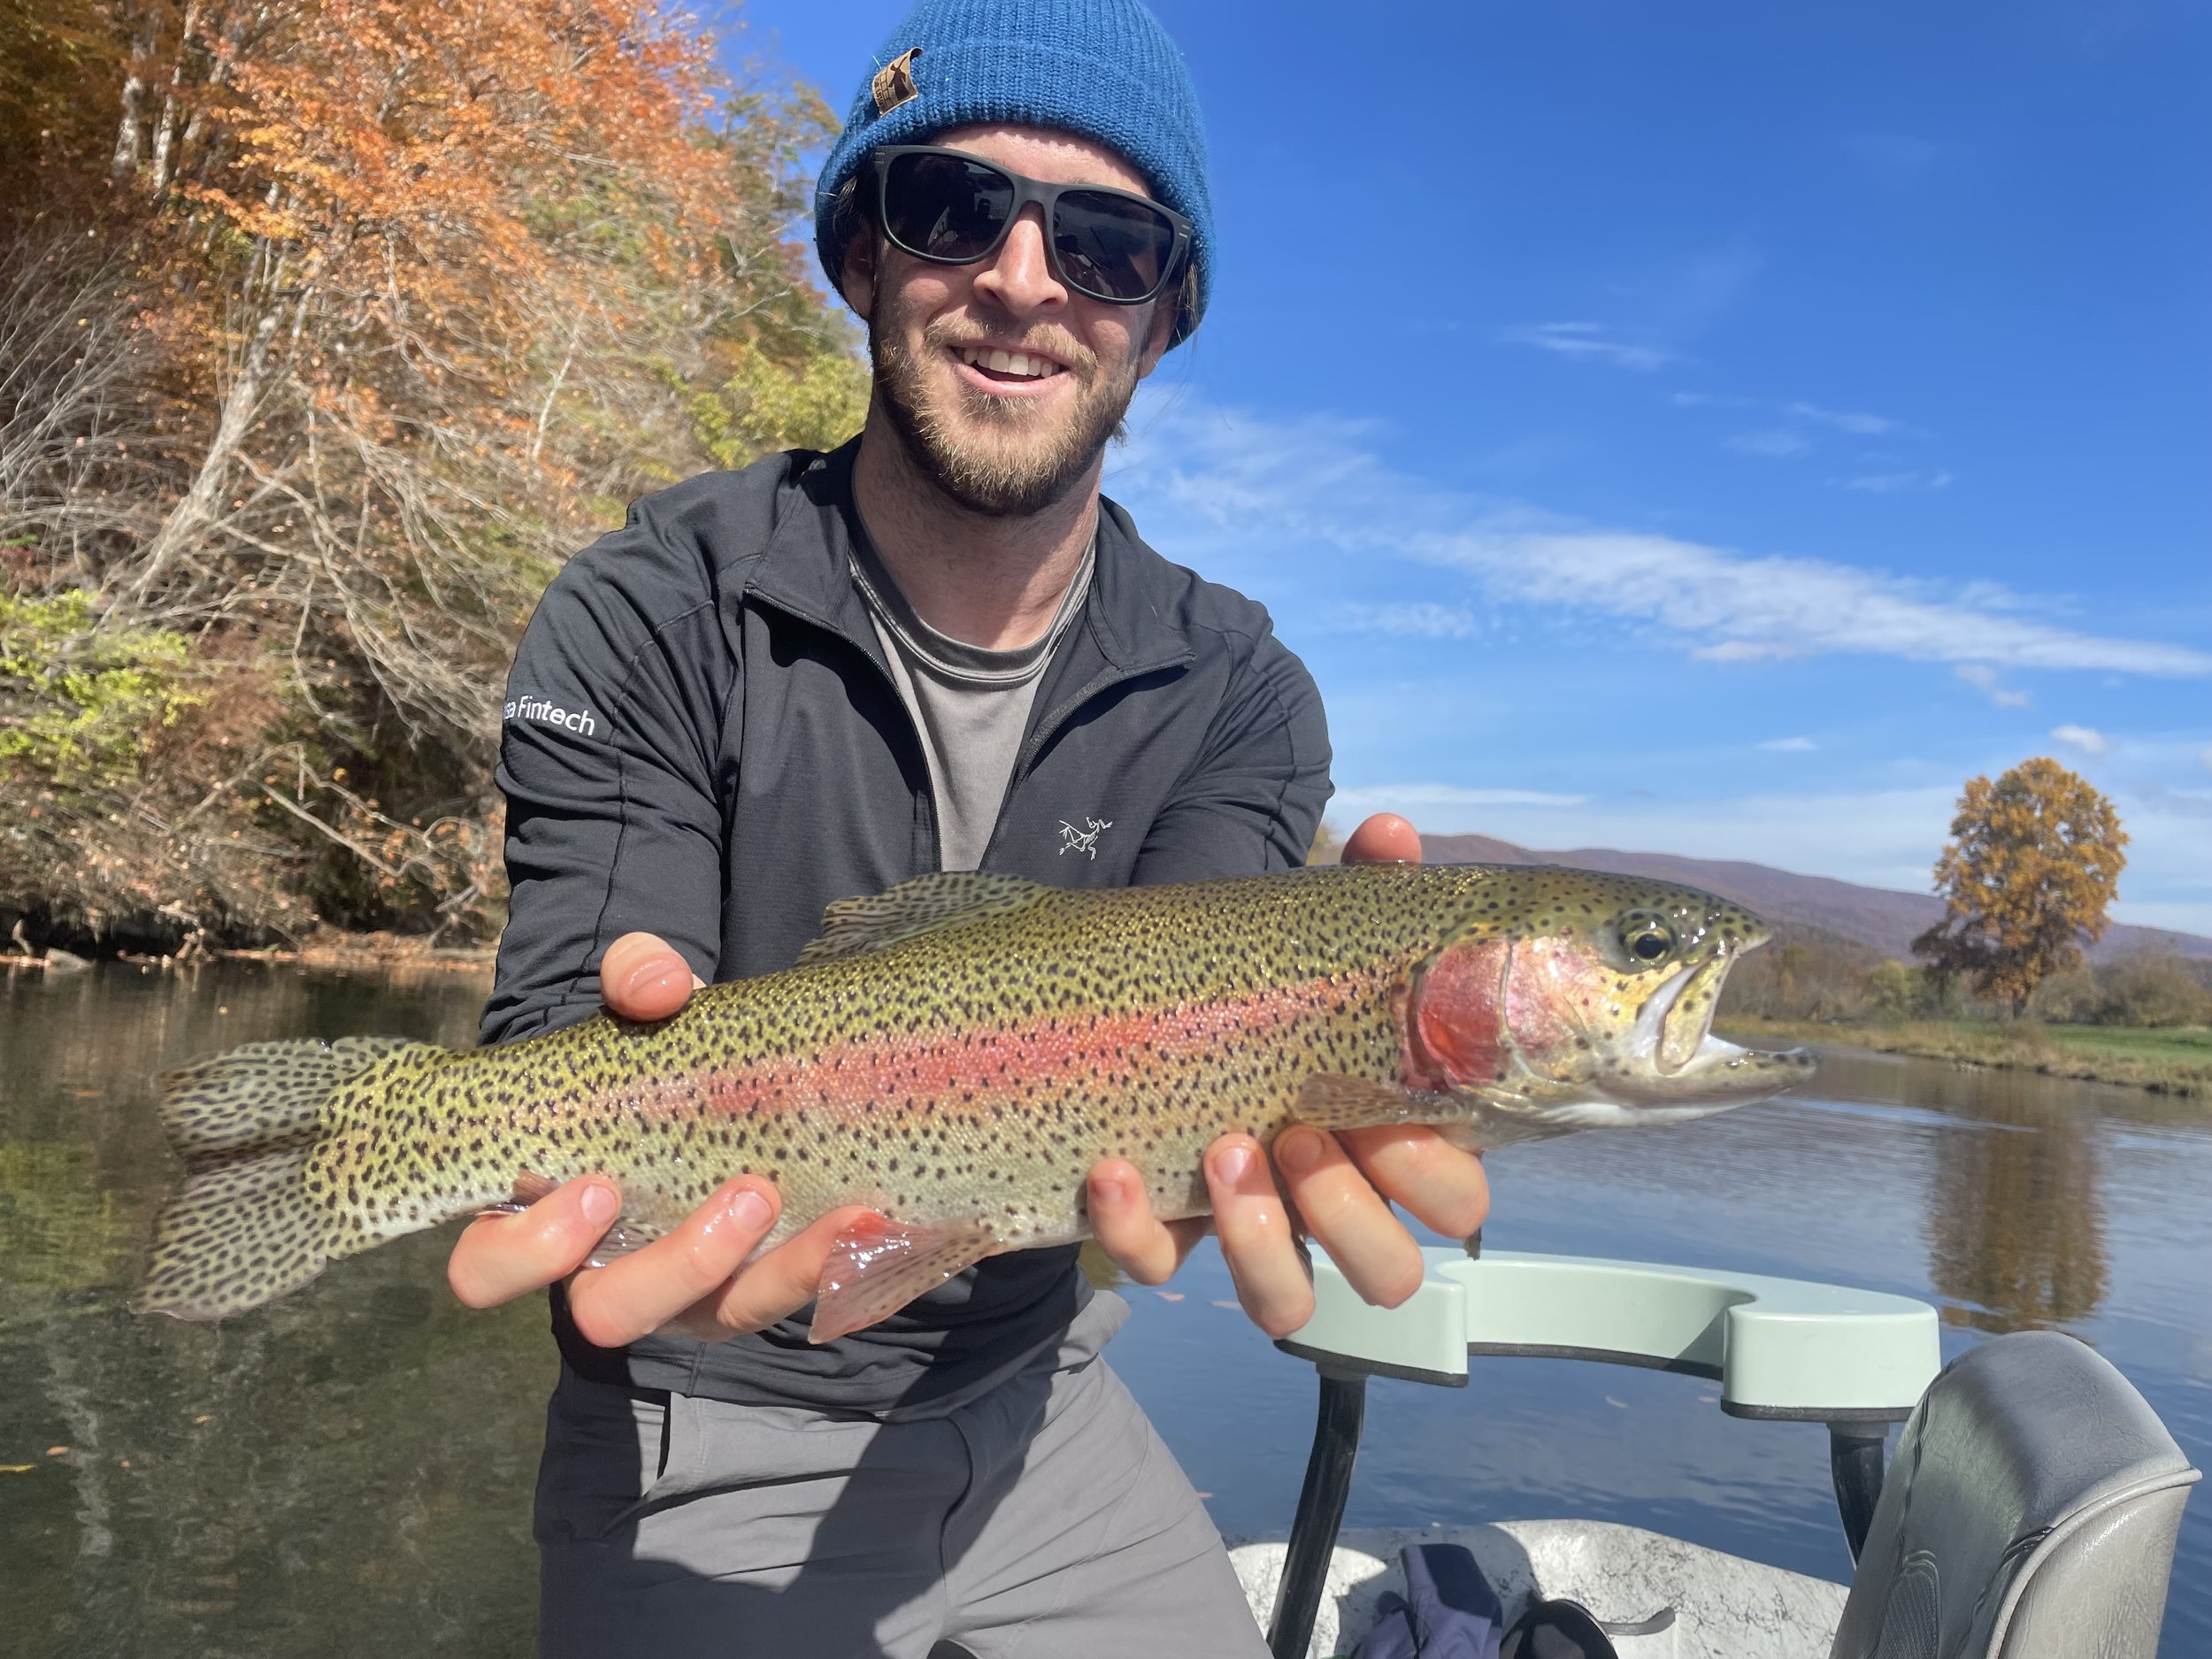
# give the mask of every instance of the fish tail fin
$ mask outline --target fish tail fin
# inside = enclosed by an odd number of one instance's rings
[[[349,1039],[329,1044],[311,1040],[262,1042],[242,1046],[182,1069],[167,1078],[159,1115],[173,1148],[186,1162],[186,1177],[158,1217],[148,1274],[133,1308],[190,1319],[217,1319],[262,1305],[314,1279],[332,1254],[333,1212],[308,1191],[306,1165],[326,1109],[340,1086],[400,1050],[427,1047],[399,1039]]]

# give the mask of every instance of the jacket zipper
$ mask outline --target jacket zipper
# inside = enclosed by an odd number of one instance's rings
[[[1187,651],[1176,657],[1139,666],[1110,668],[1093,680],[1038,724],[1025,741],[1010,772],[982,856],[982,866],[987,866],[991,853],[997,849],[1008,806],[1045,744],[1092,700],[1106,690],[1129,680],[1194,660]]]
[[[941,829],[937,814],[933,781],[928,755],[914,715],[891,672],[870,649],[836,626],[778,598],[752,590],[749,595],[836,640],[860,657],[876,674],[902,713],[910,743],[910,757],[918,759],[925,781],[922,804],[928,833],[928,871],[942,870]]]

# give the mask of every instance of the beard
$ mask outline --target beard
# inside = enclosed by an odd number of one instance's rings
[[[908,351],[895,303],[880,295],[869,319],[869,345],[876,392],[891,426],[911,458],[956,504],[980,516],[1031,516],[1062,500],[1085,480],[1108,442],[1123,434],[1123,422],[1140,377],[1136,353],[1109,367],[1063,331],[1056,331],[1049,344],[1078,386],[1073,410],[1048,411],[1025,399],[996,398],[956,384],[949,396],[931,380],[933,361],[964,337],[964,329],[949,319],[937,318],[923,326],[920,354]]]

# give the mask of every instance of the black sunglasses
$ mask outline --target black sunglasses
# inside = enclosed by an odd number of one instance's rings
[[[1041,182],[960,150],[927,146],[886,146],[872,151],[874,218],[894,245],[917,257],[948,265],[972,264],[989,257],[1001,245],[1025,206],[1036,202],[1045,214],[1047,257],[1059,282],[1089,297],[1112,303],[1136,304],[1154,298],[1174,279],[1187,255],[1193,228],[1188,219],[1145,196],[1106,187]]]

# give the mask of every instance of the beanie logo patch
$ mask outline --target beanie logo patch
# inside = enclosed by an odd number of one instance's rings
[[[918,96],[918,90],[912,72],[912,63],[921,55],[922,48],[911,48],[876,73],[872,81],[872,93],[877,113],[886,114]]]

